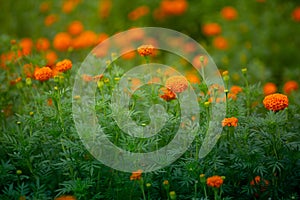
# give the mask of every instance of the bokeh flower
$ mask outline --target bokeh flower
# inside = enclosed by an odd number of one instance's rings
[[[293,10],[292,15],[292,19],[295,21],[300,22],[300,7],[297,7]]]
[[[130,180],[140,180],[142,176],[142,173],[143,171],[139,169],[140,170],[138,170],[134,172],[133,171],[131,177],[130,175]]]
[[[41,68],[37,68],[34,73],[34,75],[35,79],[41,81],[45,81],[51,78],[53,74],[52,70],[48,67],[43,67]]]
[[[82,23],[80,22],[82,21],[74,21],[70,23],[68,27],[68,32],[72,35],[77,35],[81,33],[84,29],[84,27]]]
[[[23,38],[22,40],[21,38],[20,44],[19,44],[22,50],[22,54],[25,55],[29,55],[31,53],[33,45],[34,45],[32,39],[30,38]]]
[[[228,43],[227,39],[221,36],[217,36],[219,37],[215,37],[213,40],[213,46],[217,49],[221,50],[225,50],[228,49]]]
[[[270,82],[266,83],[263,87],[263,91],[265,96],[276,93],[277,91],[277,87],[274,83]]]
[[[44,21],[45,26],[50,26],[56,22],[57,20],[58,22],[58,16],[55,14],[51,14],[47,16]]]
[[[229,118],[224,118],[222,121],[222,126],[225,127],[225,126],[232,127],[236,127],[238,123],[238,119],[235,117],[231,117]]]
[[[285,109],[287,106],[288,108],[288,97],[285,95],[277,93],[269,95],[268,95],[264,98],[263,103],[266,109],[274,111],[274,112]]]
[[[129,13],[128,16],[129,19],[135,21],[133,20],[137,20],[142,17],[148,14],[150,10],[148,6],[140,6],[138,7]]]
[[[222,31],[221,26],[217,23],[206,23],[208,24],[204,24],[202,28],[202,31],[204,35],[208,36],[212,36],[220,34]]]
[[[299,86],[297,82],[292,80],[290,81],[288,81],[284,84],[283,89],[283,90],[285,94],[289,94],[293,91],[294,91],[298,90]]]
[[[39,51],[45,51],[49,49],[50,45],[50,41],[46,38],[42,37],[43,38],[39,38],[36,43],[36,49]]]
[[[217,188],[221,188],[219,187],[223,184],[223,180],[221,176],[215,175],[216,176],[208,177],[206,180],[206,184],[210,187]]]
[[[53,40],[53,44],[54,48],[60,51],[64,51],[69,50],[67,49],[71,46],[72,40],[71,36],[67,33],[63,32],[59,32],[61,33],[56,34]]]
[[[184,91],[188,88],[188,82],[185,78],[184,76],[173,76],[171,77],[166,80],[165,87],[170,89],[171,91],[176,93],[180,93]]]
[[[177,16],[182,14],[187,10],[188,4],[186,0],[162,0],[160,6],[159,10],[163,15],[167,15],[173,16],[171,15]]]
[[[224,7],[221,11],[221,15],[224,19],[228,20],[232,20],[236,19],[238,15],[237,11],[234,7],[228,6]]]

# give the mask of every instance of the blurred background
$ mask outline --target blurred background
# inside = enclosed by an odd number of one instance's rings
[[[148,26],[163,27],[179,31],[193,38],[206,49],[221,70],[227,70],[231,73],[233,82],[240,82],[240,68],[247,67],[251,78],[255,81],[264,83],[271,82],[281,85],[288,80],[298,80],[300,76],[300,58],[299,54],[300,40],[300,2],[295,0],[257,0],[237,1],[223,0],[217,1],[195,0],[149,0],[127,1],[99,0],[95,1],[79,0],[39,1],[34,0],[20,1],[12,1],[0,0],[1,10],[0,15],[1,26],[0,31],[0,40],[1,66],[5,69],[5,62],[10,59],[11,40],[13,40],[21,45],[25,54],[32,55],[37,52],[44,56],[50,65],[60,58],[67,57],[75,61],[81,62],[94,45],[106,38],[118,32],[127,30],[134,27],[144,27]]]

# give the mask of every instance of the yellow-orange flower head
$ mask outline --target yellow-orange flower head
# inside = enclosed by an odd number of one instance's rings
[[[138,52],[141,56],[147,56],[152,55],[154,51],[154,47],[151,45],[143,45],[139,47],[138,48],[137,50]]]
[[[238,122],[238,119],[234,117],[230,117],[232,118],[224,118],[224,121],[223,119],[222,123],[223,128],[225,126],[232,127],[236,127]]]
[[[171,90],[171,91],[176,93],[180,93],[186,90],[188,86],[188,83],[184,76],[173,76],[169,78],[166,81],[166,82],[165,86]]]
[[[134,172],[133,171],[131,177],[130,175],[130,180],[140,180],[142,176],[142,172],[144,172],[142,170],[138,170]]]
[[[272,94],[265,97],[263,101],[264,106],[269,110],[271,110],[275,112],[281,110],[286,109],[284,108],[288,107],[288,97],[285,95],[277,93],[273,94]]]
[[[176,95],[173,91],[168,88],[163,88],[160,90],[164,93],[160,95],[160,98],[164,99],[166,101],[170,101],[176,99]]]
[[[216,188],[221,188],[219,187],[223,184],[223,180],[221,176],[218,176],[217,175],[207,178],[206,183],[208,186]]]
[[[64,60],[57,63],[55,69],[55,70],[60,72],[64,72],[72,68],[72,62],[68,59],[64,59]]]
[[[51,78],[53,74],[52,70],[48,67],[44,67],[40,68],[36,70],[35,69],[34,75],[35,79],[41,81],[45,81]]]

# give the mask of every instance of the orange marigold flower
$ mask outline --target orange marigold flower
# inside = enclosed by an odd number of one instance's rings
[[[220,50],[226,50],[228,48],[228,44],[227,39],[223,38],[225,37],[219,36],[215,38],[214,37],[213,43],[214,47]]]
[[[292,15],[292,19],[295,21],[300,22],[300,7],[297,7],[293,10]]]
[[[269,82],[265,84],[263,88],[263,91],[265,96],[276,93],[277,91],[277,86],[273,83]]]
[[[223,184],[223,180],[221,176],[220,176],[214,175],[216,176],[209,177],[207,178],[206,183],[208,186],[216,188],[221,188],[219,187]]]
[[[170,101],[176,99],[176,95],[173,91],[168,88],[161,88],[161,91],[164,93],[160,95],[160,98],[164,99],[166,101]]]
[[[232,127],[236,127],[238,123],[238,119],[235,117],[231,117],[229,118],[224,118],[222,122],[222,126],[225,127],[225,126]]]
[[[34,73],[34,75],[35,79],[41,81],[45,81],[51,78],[53,74],[52,70],[48,67],[43,67],[41,68],[37,68]]]
[[[20,46],[22,50],[23,55],[29,55],[31,52],[33,46],[33,42],[32,39],[28,38],[23,38],[20,42]]]
[[[220,25],[217,23],[210,23],[203,25],[202,30],[203,34],[207,36],[212,36],[220,34],[222,30]]]
[[[55,14],[51,14],[47,16],[44,21],[45,26],[50,26],[56,22],[57,20],[58,22],[58,16]]]
[[[142,17],[148,14],[150,10],[149,7],[145,6],[141,6],[137,8],[132,11],[128,14],[128,18],[131,20],[137,20]]]
[[[261,177],[260,176],[256,176],[253,180],[250,181],[250,185],[252,186],[256,185],[260,185],[261,184],[261,180],[262,180],[264,185],[266,186],[269,185],[269,181],[267,180],[261,179]]]
[[[193,84],[199,84],[200,83],[200,79],[195,73],[189,72],[189,74],[188,72],[186,76],[188,80],[188,81]]]
[[[68,32],[72,35],[77,35],[81,33],[84,29],[84,28],[83,24],[79,21],[74,21],[70,23],[68,27]]]
[[[64,0],[62,7],[62,11],[65,13],[69,13],[73,11],[76,7],[79,2],[79,0],[66,0],[65,2]]]
[[[234,8],[230,6],[228,6],[224,7],[221,11],[221,15],[224,19],[229,20],[233,20],[237,18],[238,14],[235,8]]]
[[[230,93],[235,94],[237,94],[243,91],[243,89],[239,86],[233,85],[230,89]]]
[[[159,10],[165,15],[180,15],[184,13],[187,10],[188,4],[186,0],[165,0],[161,1],[160,9]]]
[[[50,3],[48,2],[43,2],[41,3],[39,8],[40,12],[44,12],[43,13],[49,10],[50,8]]]
[[[98,38],[97,34],[92,31],[91,31],[88,30],[83,32],[75,38],[74,39],[72,43],[72,46],[76,49],[84,48],[89,47],[98,43]]]
[[[72,68],[72,62],[68,59],[64,59],[64,60],[57,63],[56,62],[55,70],[59,72],[64,72]]]
[[[71,195],[65,195],[55,198],[55,200],[76,200],[76,197]]]
[[[108,17],[110,13],[112,5],[112,1],[110,0],[102,0],[100,1],[99,2],[99,12],[100,18],[102,18],[103,19]]]
[[[297,82],[295,81],[288,81],[284,84],[283,89],[283,90],[285,94],[289,94],[293,91],[298,90],[299,86]]]
[[[288,97],[285,95],[277,93],[269,95],[268,95],[264,98],[263,103],[266,109],[274,111],[274,112],[285,109],[287,106],[288,108]]]
[[[142,173],[143,171],[139,169],[140,170],[138,170],[134,172],[133,171],[131,177],[130,175],[130,180],[140,180],[142,176]]]
[[[47,51],[45,57],[47,61],[47,65],[51,65],[50,66],[54,65],[57,60],[58,56],[57,56],[56,52],[49,50],[51,51]]]
[[[46,38],[39,38],[36,43],[36,49],[39,51],[45,51],[49,49],[50,45],[50,41]]]
[[[165,86],[171,90],[172,91],[176,93],[180,93],[184,91],[188,88],[188,82],[185,78],[184,76],[173,76],[169,78],[166,81],[166,82]]]
[[[137,48],[138,53],[142,56],[147,56],[152,55],[154,51],[154,47],[151,45],[143,45]]]
[[[54,48],[60,51],[64,51],[69,50],[67,49],[71,46],[72,40],[71,36],[67,33],[63,32],[59,32],[61,33],[56,34],[53,40],[53,44]]]

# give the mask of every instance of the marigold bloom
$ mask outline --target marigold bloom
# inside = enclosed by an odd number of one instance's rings
[[[224,118],[222,122],[222,126],[225,127],[225,126],[232,127],[236,127],[238,123],[238,119],[236,117],[232,117],[230,118]]]
[[[212,36],[220,34],[222,30],[220,25],[217,23],[210,23],[203,25],[202,30],[203,34],[207,36]]]
[[[293,91],[298,90],[299,86],[297,82],[295,81],[288,81],[284,84],[283,89],[283,90],[285,94],[289,94]]]
[[[49,49],[50,45],[50,41],[46,38],[39,38],[36,43],[36,49],[39,51],[45,51]]]
[[[88,30],[83,32],[75,38],[74,39],[72,42],[72,46],[76,49],[84,48],[92,46],[98,43],[98,38],[97,34],[92,31],[90,31]]]
[[[62,7],[62,11],[65,13],[69,13],[73,11],[76,7],[79,2],[79,0],[66,0],[65,2],[64,0]]]
[[[10,85],[14,85],[21,81],[22,79],[23,78],[19,77],[15,79],[10,81]]]
[[[277,86],[273,83],[270,82],[266,83],[263,87],[263,91],[265,96],[276,93],[277,91]]]
[[[261,182],[260,184],[261,180],[263,180],[264,183],[262,183],[266,185],[266,187],[269,183],[269,181],[268,180],[261,179],[261,177],[260,176],[256,176],[253,180],[250,181],[250,185],[252,186],[261,184]]]
[[[219,187],[223,184],[223,180],[221,176],[220,176],[214,175],[216,176],[209,177],[207,178],[206,183],[208,186],[216,188],[221,188]]]
[[[152,55],[154,51],[154,47],[151,45],[143,45],[137,48],[138,53],[142,56],[147,56]]]
[[[229,20],[233,20],[237,18],[238,14],[235,8],[234,8],[230,6],[228,6],[224,7],[221,11],[221,15],[224,19]]]
[[[48,2],[43,2],[41,3],[39,8],[40,12],[44,12],[43,13],[49,10],[50,8],[50,3]]]
[[[71,36],[67,33],[63,32],[59,32],[61,33],[56,34],[53,40],[53,44],[54,48],[60,51],[64,51],[69,50],[67,49],[71,46],[72,40]]]
[[[65,195],[55,198],[55,200],[76,200],[76,197],[71,195]]]
[[[131,177],[130,175],[130,180],[140,180],[142,176],[142,173],[143,171],[139,169],[140,170],[138,170],[134,172],[133,171]]]
[[[100,18],[102,18],[103,19],[108,17],[110,13],[112,5],[112,1],[110,0],[102,0],[100,1],[99,2],[99,12]]]
[[[59,72],[64,72],[72,68],[72,62],[68,59],[64,59],[64,60],[57,63],[56,64],[55,70]]]
[[[200,79],[199,78],[195,73],[189,72],[189,74],[188,72],[186,76],[188,80],[188,81],[193,84],[199,84],[200,83]]]
[[[50,66],[54,65],[57,60],[58,56],[57,56],[56,52],[49,50],[51,51],[47,51],[45,55],[45,57],[47,61],[47,65],[51,65]]]
[[[184,13],[187,10],[188,4],[186,0],[165,0],[161,1],[160,9],[159,10],[165,15],[180,15]]]
[[[48,67],[43,67],[41,68],[37,68],[34,73],[34,75],[35,79],[41,81],[45,81],[51,78],[53,74],[52,70]]]
[[[164,93],[160,95],[160,98],[164,99],[166,101],[170,101],[176,99],[176,94],[169,89],[167,88],[161,88],[161,91]]]
[[[142,17],[148,14],[150,10],[149,7],[145,6],[142,6],[138,7],[132,11],[128,14],[128,18],[131,20],[137,20]]]
[[[74,21],[70,23],[68,27],[68,32],[72,35],[77,35],[81,33],[84,29],[84,28],[83,24],[79,21]]]
[[[28,38],[23,38],[20,42],[20,44],[19,44],[22,50],[22,54],[25,55],[29,55],[31,52],[33,46],[33,42],[32,39]]]
[[[266,109],[274,111],[274,112],[285,109],[287,106],[288,108],[288,100],[287,96],[282,94],[276,93],[274,94],[269,95],[264,98],[263,103]]]
[[[51,14],[47,16],[44,21],[45,26],[50,26],[56,22],[57,20],[58,22],[58,16],[55,14]]]
[[[205,55],[199,55],[195,56],[192,63],[194,67],[196,67],[198,69],[202,68],[200,67],[204,67],[208,64],[209,58]]]
[[[184,76],[173,76],[169,78],[166,81],[166,82],[165,86],[171,90],[171,91],[176,93],[180,93],[187,89],[188,87],[188,83]]]
[[[292,15],[292,19],[295,21],[300,22],[300,7],[297,7],[293,10]]]
[[[228,48],[228,44],[227,40],[223,37],[221,36],[217,36],[219,37],[214,38],[213,43],[214,47],[220,50],[226,50]]]
[[[243,91],[243,89],[239,86],[233,85],[230,89],[230,93],[235,94],[237,94]]]

